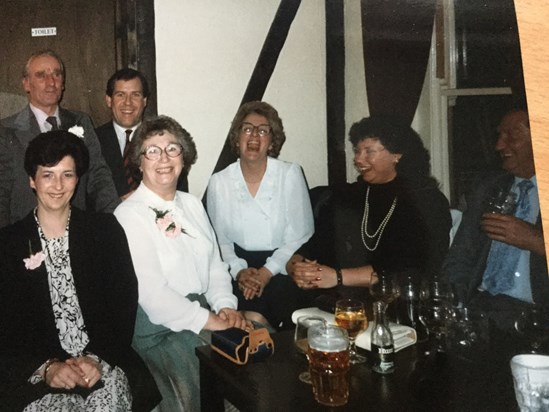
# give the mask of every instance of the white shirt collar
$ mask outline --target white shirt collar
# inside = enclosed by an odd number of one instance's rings
[[[41,132],[44,133],[50,131],[53,127],[45,120],[50,116],[40,109],[36,107],[29,103],[30,110],[32,111],[38,123]],[[61,127],[61,124],[59,116],[59,107],[57,106],[55,111],[53,115],[57,120],[58,126]]]

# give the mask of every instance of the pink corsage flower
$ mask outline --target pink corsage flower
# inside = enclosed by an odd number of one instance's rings
[[[150,207],[150,209],[154,211],[156,215],[155,222],[160,231],[164,233],[165,237],[172,238],[178,237],[181,233],[188,234],[181,226],[180,224],[175,222],[173,216],[169,210],[163,211]]]
[[[45,259],[46,258],[46,254],[42,251],[40,251],[35,254],[32,253],[31,245],[29,240],[29,247],[30,255],[28,258],[24,258],[23,260],[25,264],[25,268],[29,270],[33,270],[39,267]]]

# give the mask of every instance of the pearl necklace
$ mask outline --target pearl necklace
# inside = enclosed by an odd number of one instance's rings
[[[369,199],[370,185],[366,191],[364,211],[361,228],[361,233],[362,241],[367,250],[372,251],[376,251],[385,228],[391,217],[393,213],[397,203],[397,197],[396,195],[388,212],[384,218],[381,222],[376,231],[372,234],[368,233],[367,224],[368,226],[369,210]],[[371,239],[375,239],[375,243],[373,247],[370,247],[366,241],[366,237],[371,240]]]

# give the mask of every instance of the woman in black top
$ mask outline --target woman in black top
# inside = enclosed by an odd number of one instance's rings
[[[428,276],[437,272],[448,249],[451,220],[448,201],[438,188],[438,183],[430,174],[430,157],[418,134],[407,125],[394,118],[386,116],[378,116],[363,119],[352,126],[349,132],[354,151],[354,164],[360,174],[356,182],[334,190],[330,200],[320,211],[314,236],[288,261],[287,270],[298,286],[304,289],[329,288],[342,285],[367,287],[377,281],[377,273],[384,271],[392,273],[412,273],[418,276]]]

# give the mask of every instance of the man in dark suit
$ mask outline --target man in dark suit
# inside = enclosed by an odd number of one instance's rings
[[[112,113],[113,120],[106,123],[95,129],[101,146],[102,153],[111,171],[118,195],[123,199],[136,188],[137,184],[136,178],[125,164],[125,154],[135,130],[141,123],[149,94],[149,88],[146,78],[138,71],[129,68],[125,68],[118,71],[111,76],[107,83],[105,100]]]
[[[504,116],[499,126],[496,147],[501,156],[504,173],[497,173],[485,177],[476,184],[467,200],[467,209],[444,264],[444,271],[449,277],[461,302],[470,307],[485,311],[499,328],[509,330],[522,311],[531,304],[544,305],[549,304],[549,282],[540,212],[528,115],[525,110],[513,110]],[[517,208],[513,214],[487,213],[486,206],[490,195],[502,192],[516,198]]]
[[[59,105],[64,89],[65,72],[63,63],[57,54],[50,50],[45,50],[33,54],[27,62],[23,72],[22,85],[28,96],[29,104],[24,110],[0,121],[0,196],[0,228],[19,220],[36,206],[36,199],[28,183],[28,179],[23,167],[25,150],[29,142],[40,133],[59,128],[70,131],[84,139],[90,153],[90,169],[80,180],[78,188],[71,203],[80,208],[106,212],[112,212],[119,203],[111,174],[101,154],[100,146],[90,118],[84,113],[63,109]]]

